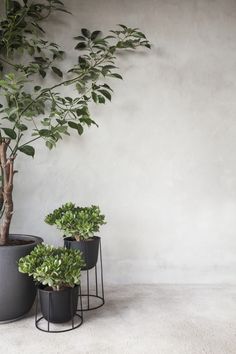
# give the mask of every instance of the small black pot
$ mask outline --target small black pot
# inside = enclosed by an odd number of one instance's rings
[[[43,317],[48,321],[52,323],[62,323],[70,321],[76,313],[78,302],[78,285],[73,288],[67,288],[58,291],[48,290],[43,286],[39,286],[39,296],[41,309]]]
[[[75,249],[79,249],[83,254],[86,265],[82,270],[88,270],[92,268],[97,264],[99,247],[100,241],[100,237],[96,236],[95,236],[88,240],[85,240],[77,241],[71,238],[65,238],[64,241],[64,246],[67,248]]]

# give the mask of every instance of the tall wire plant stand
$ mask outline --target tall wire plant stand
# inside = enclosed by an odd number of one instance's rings
[[[103,269],[102,254],[102,250],[101,241],[100,239],[99,248],[99,256],[98,261],[94,268],[86,270],[82,270],[83,276],[81,282],[82,289],[81,292],[82,305],[81,310],[84,311],[88,311],[97,309],[101,307],[105,304],[104,287]]]

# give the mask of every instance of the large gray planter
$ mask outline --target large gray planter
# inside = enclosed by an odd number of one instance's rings
[[[30,253],[37,244],[41,243],[43,239],[39,237],[28,235],[23,235],[13,234],[9,237],[14,239],[14,238],[34,241],[34,242],[26,245],[6,246],[0,246],[0,322],[15,320],[25,315],[31,308],[34,302],[36,294],[36,289],[32,278],[25,274],[19,273],[17,263],[20,258]]]

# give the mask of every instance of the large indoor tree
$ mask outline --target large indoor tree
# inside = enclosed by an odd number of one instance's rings
[[[95,120],[91,117],[89,108],[91,103],[102,104],[111,99],[112,89],[108,84],[111,78],[123,79],[117,71],[116,63],[117,55],[120,50],[134,50],[141,47],[150,48],[150,44],[143,33],[138,28],[130,28],[124,25],[119,25],[118,29],[109,31],[109,35],[104,36],[99,30],[90,31],[84,28],[74,38],[74,65],[66,70],[60,69],[60,61],[65,60],[65,53],[58,44],[50,41],[44,26],[44,22],[49,20],[52,13],[58,11],[68,12],[61,1],[57,0],[34,1],[28,0],[19,1],[5,0],[5,13],[0,20],[0,92],[1,96],[0,113],[0,155],[1,177],[0,203],[1,209],[0,245],[10,244],[9,232],[13,211],[13,182],[15,171],[14,167],[16,159],[22,153],[32,157],[36,154],[34,142],[40,139],[44,141],[47,147],[51,150],[66,135],[70,135],[71,129],[82,135],[85,128],[96,124]],[[57,76],[57,82],[51,86],[51,75]],[[68,94],[63,94],[66,86]]]

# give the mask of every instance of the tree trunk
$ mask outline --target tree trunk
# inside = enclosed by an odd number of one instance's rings
[[[0,161],[2,173],[2,192],[4,204],[3,205],[4,210],[1,223],[0,230],[0,245],[6,245],[8,241],[10,225],[13,213],[13,200],[12,196],[13,188],[14,164],[14,158],[7,158],[7,150],[10,140],[6,139],[0,143]]]

